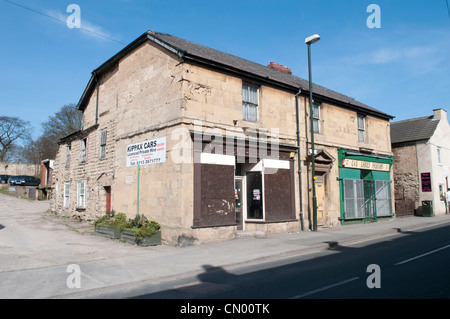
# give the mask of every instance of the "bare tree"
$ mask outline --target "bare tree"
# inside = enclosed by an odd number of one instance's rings
[[[17,117],[0,116],[0,161],[4,161],[5,157],[16,146],[16,142],[26,140],[30,138],[31,127],[29,122],[22,120]]]
[[[46,122],[42,123],[43,135],[36,141],[39,151],[40,156],[44,159],[49,158],[55,158],[58,148],[58,141],[62,138],[82,129],[82,113],[78,110],[74,104],[68,104],[63,106],[60,110],[52,116],[50,116]]]

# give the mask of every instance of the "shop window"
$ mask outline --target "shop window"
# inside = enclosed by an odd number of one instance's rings
[[[344,201],[345,219],[365,218],[364,199],[364,189],[363,180],[355,179],[344,179]]]
[[[389,181],[375,181],[376,200],[376,204],[377,216],[388,216],[392,215],[391,209],[392,205],[391,190],[391,182]]]

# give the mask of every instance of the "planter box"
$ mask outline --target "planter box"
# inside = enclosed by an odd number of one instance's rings
[[[131,230],[124,230],[121,232],[120,239],[120,240],[125,241],[132,244],[137,244],[137,240],[134,234],[135,234],[135,232]]]
[[[121,231],[114,228],[111,228],[107,226],[102,226],[104,225],[100,226],[95,226],[94,231],[95,234],[108,238],[115,239],[119,239],[121,236]]]
[[[123,230],[121,234],[120,239],[129,243],[134,244],[141,246],[150,246],[161,245],[161,231],[157,231],[156,233],[151,236],[145,237],[141,239],[136,238],[134,234],[135,232],[131,230]]]

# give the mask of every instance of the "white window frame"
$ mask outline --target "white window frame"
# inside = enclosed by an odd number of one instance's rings
[[[242,83],[242,114],[243,120],[251,122],[258,122],[259,120],[259,88],[258,86],[246,83]],[[251,96],[250,91],[251,87],[252,88],[256,89],[256,100],[253,100],[249,97]],[[249,115],[249,110],[254,110],[254,115]],[[247,94],[244,93],[247,91]]]
[[[84,208],[86,207],[86,199],[87,191],[86,189],[87,185],[86,181],[79,181],[77,184],[77,207]]]
[[[362,115],[358,114],[357,116],[357,120],[358,138],[358,142],[365,142],[366,140],[366,117]],[[362,126],[360,126],[360,118],[362,121]]]
[[[99,150],[99,158],[101,159],[106,157],[106,152],[107,134],[107,130],[104,130],[100,132]]]
[[[64,182],[64,207],[68,207],[70,202],[70,182]]]
[[[321,127],[320,123],[321,117],[321,110],[322,104],[320,103],[313,102],[312,114],[311,115],[313,119],[313,127],[314,133],[316,133],[320,134],[321,132]],[[317,112],[314,111],[317,109]]]

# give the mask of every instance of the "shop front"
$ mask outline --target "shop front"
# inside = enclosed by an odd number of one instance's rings
[[[393,158],[390,156],[364,153],[342,149],[338,149],[339,167],[340,199],[341,214],[340,219],[341,225],[365,222],[375,222],[381,218],[392,218],[394,214],[392,202],[391,171]]]

